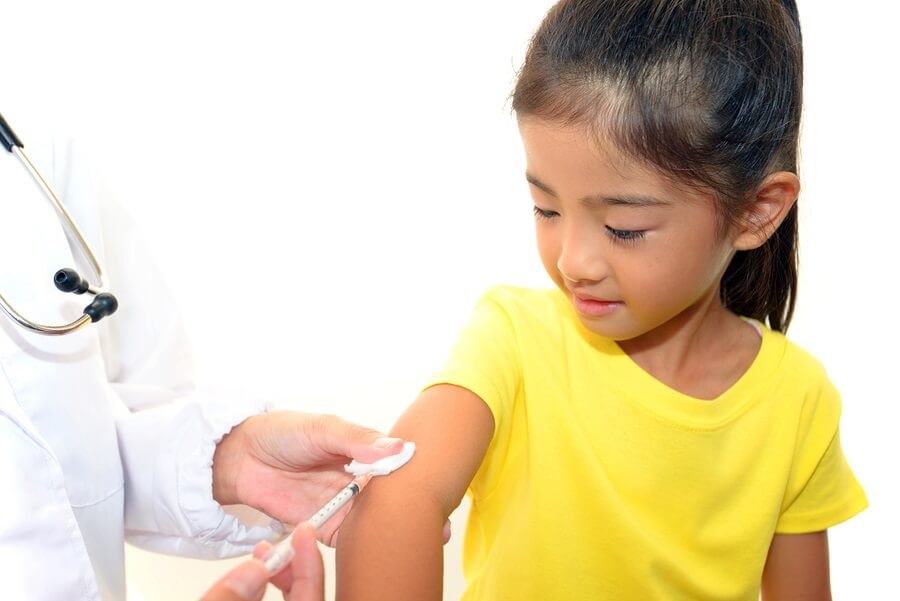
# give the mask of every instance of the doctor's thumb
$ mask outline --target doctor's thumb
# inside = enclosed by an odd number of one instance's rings
[[[269,575],[263,563],[258,560],[251,560],[240,564],[225,575],[202,597],[200,601],[262,601],[268,582]]]

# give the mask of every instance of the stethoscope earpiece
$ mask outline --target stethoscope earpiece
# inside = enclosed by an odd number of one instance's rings
[[[90,291],[90,284],[79,275],[74,269],[64,268],[57,271],[54,277],[54,284],[60,291],[79,295]],[[114,313],[118,307],[118,302],[115,296],[107,292],[97,294],[89,305],[85,307],[83,313],[89,317],[91,321],[95,323],[105,317]]]
[[[64,268],[57,271],[54,276],[54,283],[59,291],[77,294],[82,294],[88,291],[90,287],[89,283],[80,276],[74,269],[68,268]]]
[[[115,296],[109,293],[99,293],[84,310],[83,313],[91,318],[91,321],[95,323],[105,317],[114,313],[118,307],[118,302]]]

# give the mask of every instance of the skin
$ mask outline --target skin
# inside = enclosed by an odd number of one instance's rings
[[[827,531],[813,533],[790,535],[776,535],[770,547],[762,579],[762,601],[784,600],[799,601],[831,601]]]
[[[720,280],[734,252],[759,247],[776,230],[797,197],[800,182],[793,173],[772,172],[755,191],[749,209],[739,225],[722,228],[712,192],[677,186],[655,170],[635,162],[610,147],[599,147],[582,129],[526,118],[519,123],[527,158],[527,175],[535,207],[537,244],[543,265],[553,281],[571,299],[586,329],[617,341],[639,366],[672,388],[700,399],[713,399],[730,387],[748,368],[759,350],[760,339],[752,327],[722,306],[719,296]],[[341,543],[337,548],[339,600],[441,599],[442,569],[440,525],[459,502],[484,455],[493,431],[493,417],[484,402],[471,392],[448,384],[426,389],[400,419],[391,433],[418,442],[414,459],[390,478],[372,484],[342,526]],[[765,600],[830,599],[826,534],[775,535],[761,583]]]

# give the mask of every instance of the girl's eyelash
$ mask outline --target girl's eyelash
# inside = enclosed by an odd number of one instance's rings
[[[624,243],[633,244],[644,238],[645,234],[645,230],[622,230],[613,228],[606,225],[606,229],[611,238],[618,243]]]
[[[609,226],[605,226],[608,234],[615,243],[630,244],[634,244],[641,240],[645,237],[646,230],[626,230],[613,228]],[[540,220],[550,220],[559,216],[559,212],[542,209],[535,205],[533,209],[534,214]]]
[[[533,211],[536,217],[540,219],[551,219],[559,215],[554,211],[550,211],[542,209],[534,205]]]

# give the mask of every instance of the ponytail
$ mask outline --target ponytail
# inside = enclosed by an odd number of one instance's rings
[[[799,15],[797,7],[795,0],[781,0],[781,4],[787,12],[790,17],[791,21],[795,27],[797,31],[799,37],[801,37],[800,32],[800,28]]]
[[[720,287],[720,296],[725,307],[737,314],[755,319],[770,326],[775,331],[786,332],[792,319],[795,308],[798,284],[799,252],[798,207],[796,201],[780,226],[763,245],[755,249],[736,253],[723,276]],[[799,45],[802,37],[796,0],[779,0],[787,13]],[[798,104],[802,93],[802,54],[798,53],[796,59],[797,70],[794,86]],[[797,172],[797,161],[795,152],[790,161],[778,167]],[[797,109],[798,124],[800,114],[799,105]]]

